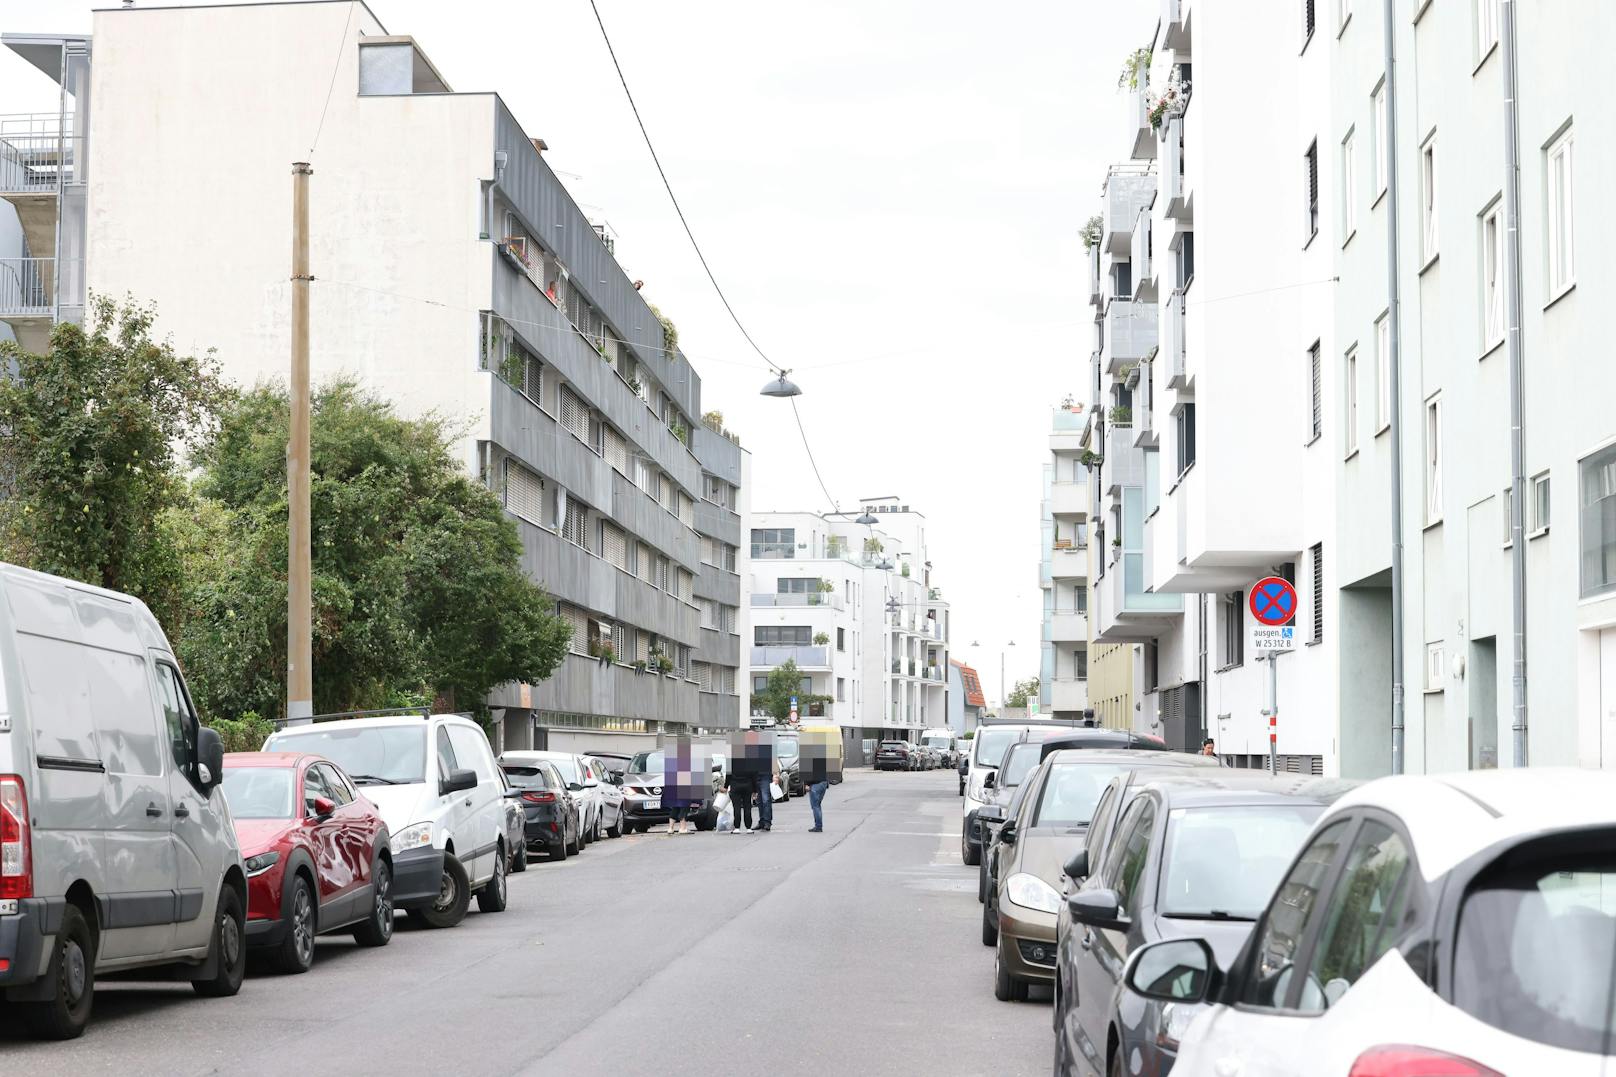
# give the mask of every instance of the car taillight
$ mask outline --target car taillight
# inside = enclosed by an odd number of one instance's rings
[[[547,804],[554,803],[557,799],[555,793],[546,791],[542,792],[535,792],[529,791],[523,793],[521,799],[526,802],[540,804]]]
[[[1349,1077],[1503,1077],[1496,1071],[1466,1058],[1427,1048],[1408,1045],[1381,1045],[1369,1049],[1358,1056],[1350,1070]]]
[[[25,790],[20,777],[13,775],[0,775],[0,899],[18,899],[32,897],[31,837]]]

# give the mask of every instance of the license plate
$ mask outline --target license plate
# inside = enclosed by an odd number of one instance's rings
[[[650,810],[659,810],[661,807],[661,802],[660,798],[650,798],[645,801],[645,807]]]

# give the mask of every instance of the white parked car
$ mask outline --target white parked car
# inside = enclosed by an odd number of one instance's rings
[[[77,1037],[90,1019],[97,974],[168,965],[203,996],[235,995],[245,969],[246,878],[232,819],[222,792],[223,746],[217,733],[200,725],[170,646],[150,610],[136,598],[0,563],[0,1000],[0,1009],[18,1015],[35,1035],[53,1038]]]
[[[293,751],[320,754],[338,763],[377,807],[390,829],[395,908],[432,927],[453,927],[465,917],[474,894],[481,912],[502,912],[506,905],[509,858],[506,797],[507,786],[483,730],[473,721],[455,714],[424,715],[417,713],[329,720],[280,729],[265,742],[264,751]]]
[[[621,790],[611,787],[617,795],[611,797],[606,791],[609,787],[605,779],[605,768],[579,753],[542,750],[517,750],[502,753],[499,760],[503,763],[530,764],[534,761],[543,760],[554,764],[578,802],[580,831],[579,846],[580,852],[590,842],[597,841],[611,825],[621,834],[622,798]]]
[[[1204,940],[1182,937],[1141,947],[1130,960],[1124,977],[1134,989],[1172,1004],[1213,1002],[1178,1030],[1168,1014],[1162,1034],[1181,1041],[1173,1077],[1274,1077],[1305,1074],[1370,1076],[1388,1074],[1607,1076],[1616,1036],[1616,773],[1545,768],[1477,772],[1441,777],[1394,777],[1370,782],[1335,802],[1319,821],[1229,970],[1218,969]]]
[[[613,773],[605,761],[592,757],[587,758],[592,774],[596,778],[601,799],[600,829],[606,836],[614,838],[621,837],[624,832],[624,794],[621,775]]]

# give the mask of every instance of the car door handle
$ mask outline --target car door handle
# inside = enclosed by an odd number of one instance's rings
[[[189,817],[190,813],[188,808],[182,803],[174,807],[174,814],[176,817],[185,818]]]
[[[1081,946],[1085,949],[1091,949],[1093,941],[1093,935],[1089,930],[1085,929],[1081,941]]]
[[[468,797],[462,802],[466,806],[471,806],[473,802],[472,798]]]
[[[147,817],[159,817],[163,814],[162,810],[154,803],[149,803],[145,810]]]

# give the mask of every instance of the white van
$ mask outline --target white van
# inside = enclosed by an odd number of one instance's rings
[[[463,921],[474,893],[481,912],[502,912],[506,906],[509,852],[506,846],[506,783],[482,728],[463,715],[413,713],[334,720],[315,719],[314,724],[282,728],[268,738],[263,750],[314,753],[336,761],[379,809],[392,837],[394,906],[430,927],[452,927]]]
[[[90,1018],[96,975],[162,966],[206,996],[235,995],[244,977],[246,882],[232,820],[221,790],[224,750],[217,732],[199,725],[172,650],[148,607],[128,596],[0,562],[0,995],[36,1035],[62,1039],[80,1035]]]

